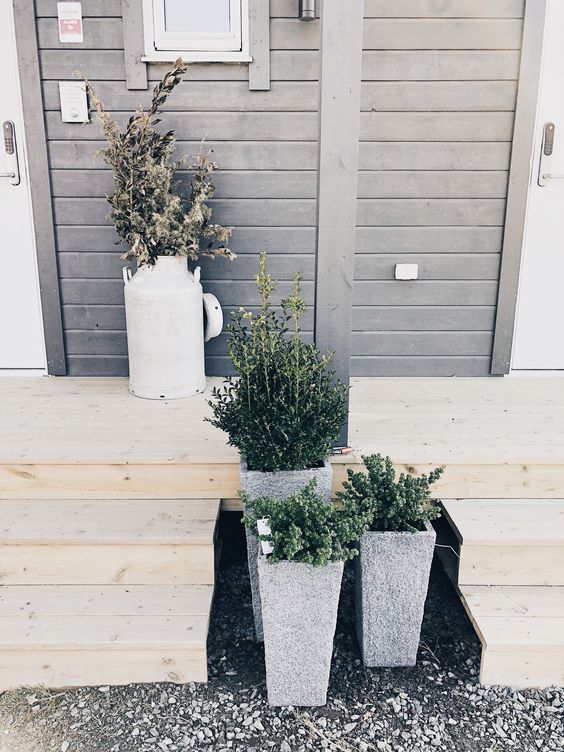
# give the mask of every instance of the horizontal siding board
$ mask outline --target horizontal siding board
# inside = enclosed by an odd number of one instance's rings
[[[419,112],[383,113],[373,111],[361,113],[360,141],[423,141],[450,142],[511,141],[512,137],[514,116],[512,112]]]
[[[315,236],[316,232],[314,227],[249,227],[237,226],[233,233],[230,244],[235,251],[243,251],[254,252],[265,250],[273,254],[283,254],[287,253],[300,254],[315,254]],[[59,252],[75,252],[79,251],[102,252],[114,251],[118,255],[124,250],[124,246],[118,246],[114,245],[118,237],[113,227],[109,226],[69,226],[56,227]]]
[[[418,278],[422,280],[497,280],[499,274],[500,254],[446,254],[403,254],[399,255],[389,254],[368,254],[364,255],[356,254],[355,261],[355,280],[394,280],[395,265],[399,263],[418,263]]]
[[[121,17],[122,13],[122,0],[83,0],[82,5],[82,15],[84,18],[93,17]],[[57,0],[35,0],[37,17],[57,17]]]
[[[116,252],[74,252],[74,253],[59,253],[59,268],[61,278],[85,278],[94,279],[121,278],[124,262]],[[202,269],[202,277],[204,281],[211,279],[222,280],[253,280],[259,268],[259,253],[244,253],[232,262],[222,259],[215,260],[203,258],[197,263]],[[278,280],[292,280],[294,272],[300,271],[304,280],[314,281],[314,255],[298,254],[268,254],[268,271]]]
[[[288,49],[305,50],[318,50],[320,39],[320,26],[316,23],[312,24],[298,23],[296,18],[280,19],[273,18],[270,25],[270,45],[272,50],[284,50]],[[84,21],[84,41],[82,45],[83,49],[123,49],[123,30],[121,18],[111,17],[86,17]],[[37,25],[38,29],[39,45],[41,49],[73,49],[72,43],[61,43],[59,39],[56,18],[38,18]]]
[[[423,18],[405,19],[367,19],[364,24],[363,49],[398,49],[519,49],[521,44],[522,26],[522,19],[427,19]]]
[[[385,331],[452,331],[456,332],[467,331],[482,331],[491,332],[495,317],[495,306],[392,306],[376,306],[353,306],[353,331],[359,332],[384,330]]]
[[[354,305],[431,305],[436,306],[453,305],[457,306],[472,305],[495,305],[497,292],[497,281],[427,281],[423,280],[411,281],[354,281]]]
[[[496,227],[450,227],[356,227],[356,253],[364,254],[369,253],[496,253],[501,252],[503,229]]]
[[[364,13],[365,17],[437,17],[454,18],[458,17],[467,18],[471,17],[486,18],[522,18],[524,11],[524,0],[393,0],[365,0]]]
[[[362,81],[450,81],[479,80],[490,81],[515,80],[519,77],[519,50],[385,50],[364,50],[362,62]]]
[[[126,321],[125,318],[125,309],[123,305],[102,305],[70,304],[62,307],[65,330],[76,329],[88,330],[92,329],[111,330],[125,330]]]
[[[62,301],[64,305],[82,305],[86,304],[107,305],[123,305],[123,282],[119,279],[62,279],[61,283]],[[257,305],[259,301],[255,281],[240,281],[236,286],[229,281],[208,281],[204,284],[206,291],[215,294],[223,306]],[[273,298],[275,303],[290,293],[292,288],[292,282],[280,282]],[[304,299],[308,305],[313,305],[313,283],[305,281],[303,285],[303,291]]]
[[[125,81],[124,50],[56,49],[41,50],[40,56],[42,77],[45,80],[61,80],[74,78],[74,71],[79,70],[92,80]],[[272,50],[271,55],[271,80],[278,81],[307,80],[319,80],[319,54],[317,50]],[[248,81],[249,70],[247,64],[205,63],[191,63],[186,79],[186,85],[193,81]],[[170,63],[152,63],[147,65],[147,72],[150,83],[159,80],[170,67]]]
[[[316,198],[316,171],[230,171],[220,170],[215,173],[213,180],[217,198],[291,198],[312,199]],[[90,169],[92,170],[52,170],[51,175],[53,196],[58,197],[104,197],[113,191],[113,177],[110,170]],[[188,174],[182,173],[178,178],[178,182],[184,189],[188,188]],[[484,186],[491,185],[490,180],[484,179]]]
[[[510,143],[432,142],[415,143],[411,142],[365,142],[360,144],[360,155],[359,168],[365,170],[509,170]]]
[[[378,226],[385,225],[398,226],[431,225],[446,226],[450,225],[499,226],[503,225],[505,213],[505,201],[500,199],[359,199],[357,207],[357,226]]]
[[[358,198],[506,198],[508,173],[504,171],[448,171],[360,171],[358,178]]]
[[[316,141],[319,127],[317,112],[225,112],[220,115],[216,112],[193,112],[188,115],[178,112],[168,112],[162,116],[162,123],[160,127],[164,130],[174,130],[177,139],[181,141],[199,141],[204,138],[208,141]],[[96,118],[87,124],[65,123],[61,121],[60,113],[52,111],[46,114],[47,137],[51,140],[96,140],[101,138],[100,126]],[[125,126],[131,112],[112,112],[111,114],[121,126]]]
[[[67,353],[72,356],[104,356],[127,355],[127,337],[125,331],[96,330],[68,330],[66,337]],[[227,335],[225,331],[218,337],[205,344],[205,352],[207,356],[223,356],[226,352]],[[312,342],[312,332],[302,332],[301,338],[305,341]]]
[[[77,377],[84,376],[128,376],[128,360],[126,356],[68,356],[67,361],[68,375]]]
[[[297,6],[294,11],[293,17],[276,19],[271,19],[270,28],[270,44],[271,50],[282,50],[286,49],[307,50],[319,50],[320,46],[321,31],[319,23],[300,23],[297,19]]]
[[[280,82],[273,82],[270,91],[250,91],[246,81],[223,81],[215,82],[211,91],[209,82],[201,81],[190,81],[177,88],[166,104],[167,112],[212,111],[216,112],[233,111],[295,111],[316,112],[318,107],[318,83],[314,81]],[[139,106],[148,107],[151,97],[151,91],[127,90],[123,82],[109,81],[93,81],[92,85],[108,110],[129,111]],[[46,111],[60,111],[59,89],[57,81],[45,81],[43,85],[45,106]]]
[[[316,216],[316,201],[312,199],[213,199],[208,203],[214,213],[214,219],[224,225],[234,225],[238,223],[250,226],[315,226]],[[106,199],[70,198],[54,199],[54,210],[56,225],[74,224],[107,224],[109,207]]]
[[[398,82],[363,82],[361,92],[361,109],[365,111],[392,112],[405,111],[409,112],[420,111],[513,111],[515,107],[517,86],[513,81],[400,81]]]
[[[127,356],[127,339],[125,331],[98,330],[83,331],[77,330],[68,330],[66,333],[66,341],[67,353],[70,355],[120,355]]]
[[[315,170],[317,166],[317,145],[311,142],[218,142],[208,141],[206,147],[213,150],[213,158],[220,168],[234,170]],[[104,162],[97,152],[105,145],[103,141],[53,141],[48,144],[51,165],[52,169],[78,169],[101,168]],[[197,154],[200,147],[200,142],[177,142],[177,155]]]
[[[407,377],[442,377],[458,376],[477,377],[490,375],[490,357],[468,356],[455,356],[451,357],[443,356],[432,357],[392,356],[378,356],[362,357],[356,356],[351,359],[351,376],[355,377],[368,376]]]
[[[82,7],[82,11],[83,17],[93,17],[100,16],[104,17],[121,16],[121,12],[122,0],[83,0]],[[270,13],[271,17],[285,17],[296,18],[295,4],[294,0],[271,0],[270,5]],[[57,17],[57,0],[36,0],[36,15],[39,17]]]
[[[106,49],[123,50],[123,26],[121,18],[109,17],[89,17],[84,19],[83,26],[83,34],[84,40],[81,44],[82,49]],[[61,43],[59,40],[57,19],[53,18],[38,18],[37,23],[39,49],[77,49],[73,43]]]
[[[455,356],[459,355],[472,356],[487,356],[491,355],[492,337],[491,332],[400,332],[396,331],[390,332],[381,331],[377,332],[353,332],[351,342],[351,356],[373,355],[384,356]]]
[[[123,305],[87,304],[68,304],[63,306],[63,317],[66,330],[91,330],[95,329],[106,330],[125,330],[125,311]],[[307,308],[302,321],[304,329],[311,330],[313,326],[313,308]],[[224,305],[223,310],[225,324],[229,321],[230,313],[233,307]],[[258,311],[259,309],[248,306],[250,310]],[[207,284],[204,280],[204,290]]]

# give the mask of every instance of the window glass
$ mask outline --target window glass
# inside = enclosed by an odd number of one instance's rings
[[[230,0],[165,0],[165,25],[166,31],[174,32],[213,33],[222,33],[230,31]]]

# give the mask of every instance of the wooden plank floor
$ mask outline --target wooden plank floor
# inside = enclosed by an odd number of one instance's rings
[[[204,420],[210,413],[207,403],[212,386],[222,380],[210,378],[206,394],[183,400],[165,402],[140,400],[128,394],[125,378],[1,378],[0,383],[0,495],[4,498],[70,497],[101,498],[120,495],[130,498],[161,496],[176,498],[236,497],[238,489],[238,456],[223,434]],[[564,487],[564,378],[492,378],[353,379],[351,393],[350,442],[355,454],[335,459],[336,485],[344,478],[346,465],[358,464],[360,454],[376,451],[392,456],[399,469],[426,470],[437,464],[447,464],[447,471],[436,493],[445,497],[498,498],[559,498]]]

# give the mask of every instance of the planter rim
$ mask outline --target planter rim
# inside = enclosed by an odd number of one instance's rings
[[[424,522],[425,529],[414,532],[404,531],[366,531],[361,538],[377,536],[398,537],[408,537],[435,534],[435,530],[427,519]]]
[[[324,565],[315,566],[315,565],[309,563],[290,560],[283,560],[272,563],[269,563],[266,555],[260,554],[257,560],[260,564],[270,568],[274,568],[280,565],[296,567],[305,567],[315,572],[322,571],[327,568],[344,566],[345,561],[331,561]]]
[[[331,466],[331,464],[328,457],[327,457],[319,461],[323,462],[323,466],[304,468],[297,470],[262,471],[258,470],[249,470],[246,459],[243,455],[240,455],[240,467],[241,471],[250,474],[254,473],[258,475],[269,475],[271,476],[297,472],[301,473],[309,471],[320,471]]]

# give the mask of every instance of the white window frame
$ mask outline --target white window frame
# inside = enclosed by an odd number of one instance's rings
[[[224,33],[168,32],[164,26],[164,0],[143,0],[143,17],[145,48],[145,54],[142,60],[147,62],[156,61],[173,61],[180,55],[185,62],[251,62],[252,58],[249,53],[249,17],[248,0],[230,0],[231,32]]]

